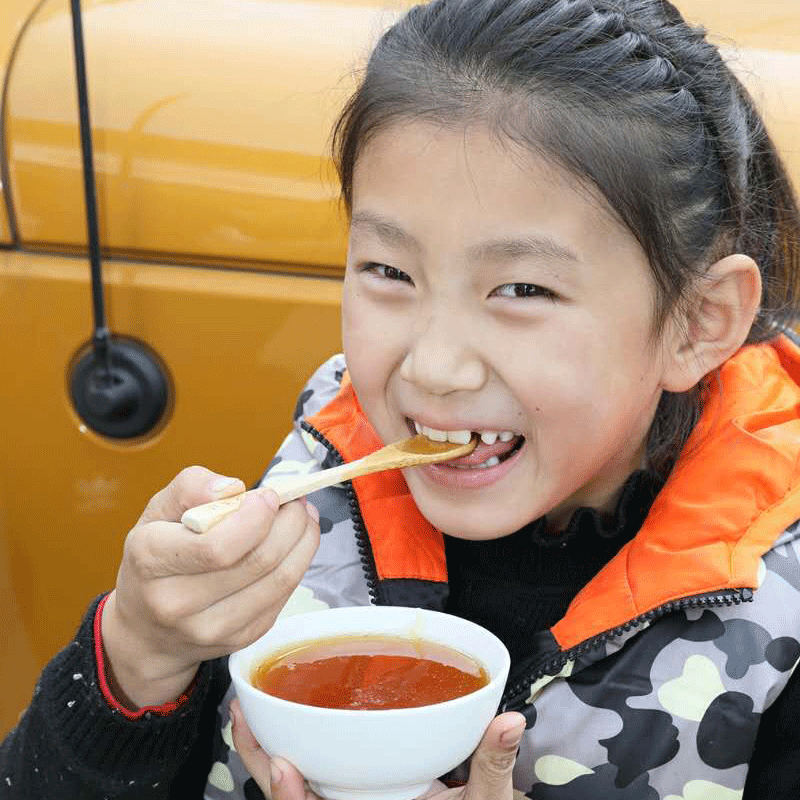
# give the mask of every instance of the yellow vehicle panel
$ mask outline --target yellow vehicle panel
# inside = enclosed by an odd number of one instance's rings
[[[796,187],[800,189],[800,141],[797,136],[800,125],[800,4],[791,0],[762,0],[757,3],[719,3],[714,0],[686,0],[677,3],[688,19],[704,24],[734,70],[755,98],[771,135],[782,154]]]
[[[732,2],[719,2],[715,0],[680,0],[675,4],[688,22],[704,26],[713,40],[720,44],[727,41],[743,48],[800,52],[800,6],[793,0],[760,0],[756,3],[750,3],[739,0]]]
[[[229,265],[244,261],[340,267],[344,251],[343,224],[332,167],[325,151],[332,119],[354,82],[346,76],[377,33],[393,16],[370,4],[288,3],[271,0],[145,0],[123,3],[84,2],[84,23],[103,244],[111,252]],[[22,243],[49,248],[82,247],[85,238],[68,0],[48,0],[34,17],[19,48],[11,76],[6,110],[11,184]],[[187,20],[191,20],[191,41],[187,40]]]
[[[796,190],[800,189],[800,83],[800,41],[796,41],[797,47],[795,52],[748,49],[737,50],[731,61],[733,67],[752,94],[762,112],[763,118],[791,176]],[[800,28],[800,16],[795,24]]]
[[[7,209],[4,203],[0,199],[0,245],[5,244],[10,244],[12,240]]]
[[[112,441],[90,433],[73,411],[67,392],[67,369],[86,340],[90,325],[90,293],[86,263],[81,259],[0,251],[0,363],[5,364],[3,396],[18,400],[12,410],[3,399],[4,484],[0,529],[0,605],[18,624],[19,642],[4,637],[2,662],[4,730],[24,706],[37,670],[69,638],[88,599],[114,582],[124,537],[150,495],[183,467],[195,462],[255,484],[287,430],[302,381],[326,357],[339,349],[340,282],[332,279],[290,277],[172,266],[112,262],[105,265],[107,297],[116,333],[148,343],[168,367],[175,392],[167,423],[153,437],[137,442]],[[15,654],[28,654],[20,664]]]
[[[7,68],[11,60],[12,53],[17,42],[18,38],[36,5],[43,0],[4,0],[0,12],[0,83],[5,83]]]
[[[0,154],[9,209],[0,206],[0,333],[0,432],[6,458],[0,471],[0,606],[4,611],[0,736],[26,704],[39,668],[67,641],[90,598],[113,585],[124,538],[148,498],[183,466],[196,462],[255,483],[286,431],[297,392],[313,367],[339,348],[339,310],[345,227],[327,154],[328,129],[373,41],[405,0],[83,0],[100,215],[109,328],[145,344],[166,368],[173,391],[167,416],[156,431],[138,441],[109,440],[86,429],[72,407],[67,388],[70,368],[91,334],[89,267],[84,255],[86,235],[68,0],[3,0],[0,4],[0,76],[8,72]],[[706,23],[756,97],[796,182],[800,183],[800,8],[795,0],[678,0],[689,20]]]
[[[26,23],[30,16],[33,5],[32,0],[4,0],[0,12],[0,86],[5,86],[7,67],[11,61],[15,46]],[[6,201],[5,190],[0,195],[0,245],[12,243],[12,238]],[[0,128],[0,149],[4,143],[3,133]],[[0,188],[6,189],[0,183]]]

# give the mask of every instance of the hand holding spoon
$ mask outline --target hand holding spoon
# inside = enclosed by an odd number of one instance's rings
[[[268,480],[264,486],[226,498],[210,502],[187,510],[180,519],[186,527],[198,533],[204,533],[228,514],[238,509],[244,494],[271,489],[277,493],[280,504],[285,503],[320,489],[378,471],[416,466],[450,460],[469,454],[477,445],[476,436],[465,444],[446,442],[435,442],[422,435],[416,436],[388,445],[373,453],[355,461],[307,475],[277,477]]]

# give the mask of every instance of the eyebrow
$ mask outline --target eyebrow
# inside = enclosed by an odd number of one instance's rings
[[[390,246],[397,246],[418,252],[422,249],[418,240],[409,233],[385,218],[370,212],[362,211],[353,214],[350,224],[351,229],[356,228],[362,228],[367,229],[373,233],[386,244]]]
[[[485,242],[470,248],[469,255],[474,261],[512,261],[523,258],[532,257],[538,260],[548,262],[556,262],[567,265],[580,263],[580,259],[570,248],[546,236],[524,236],[522,237],[505,238]]]
[[[547,236],[524,236],[503,238],[480,243],[469,249],[468,256],[473,262],[492,261],[511,261],[528,257],[547,262],[557,262],[561,264],[576,264],[580,262],[579,258],[571,249]],[[351,228],[364,228],[375,234],[386,244],[418,252],[423,248],[415,237],[386,218],[368,211],[355,212],[351,220]]]

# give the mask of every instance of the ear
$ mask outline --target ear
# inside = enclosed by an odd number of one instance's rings
[[[751,257],[741,254],[732,254],[714,263],[698,282],[693,299],[688,305],[688,310],[681,312],[679,320],[673,320],[671,334],[668,339],[662,388],[672,392],[688,391],[736,352],[745,342],[759,308],[761,297],[761,277],[758,267]]]

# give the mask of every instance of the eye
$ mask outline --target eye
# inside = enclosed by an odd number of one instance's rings
[[[367,262],[362,266],[362,271],[372,274],[379,278],[389,281],[399,281],[414,284],[409,275],[398,268],[374,262]]]
[[[509,298],[528,298],[541,297],[545,299],[555,300],[558,296],[550,290],[537,284],[525,283],[510,283],[504,284],[491,291],[490,296]]]

